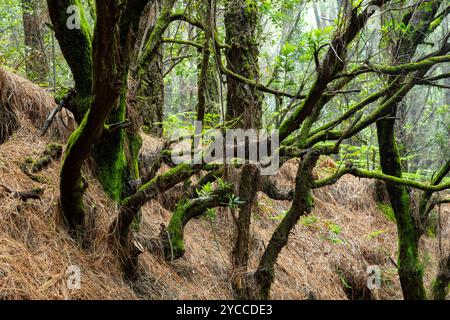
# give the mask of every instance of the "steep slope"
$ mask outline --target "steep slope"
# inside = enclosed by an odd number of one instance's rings
[[[228,210],[218,210],[215,217],[206,217],[194,220],[186,228],[186,256],[169,264],[156,254],[143,254],[140,260],[142,273],[134,284],[123,282],[116,258],[111,253],[106,242],[107,229],[116,212],[114,205],[108,200],[91,174],[87,174],[89,185],[86,200],[90,215],[96,217],[91,238],[95,239],[91,248],[84,250],[77,247],[62,226],[58,202],[58,185],[59,161],[53,161],[48,168],[37,174],[40,178],[36,183],[20,167],[28,159],[38,159],[52,139],[38,137],[38,130],[22,117],[22,127],[5,143],[0,145],[0,184],[17,191],[44,188],[40,200],[21,201],[0,189],[0,295],[0,299],[215,299],[232,298],[230,253],[232,249],[233,221]],[[314,192],[316,205],[313,215],[301,220],[280,257],[273,292],[273,299],[302,299],[315,297],[321,299],[344,299],[370,296],[365,287],[368,265],[378,265],[382,272],[382,290],[372,290],[372,297],[380,299],[401,299],[401,293],[394,263],[396,259],[396,227],[379,209],[374,197],[373,182],[348,176],[335,185]],[[284,211],[289,208],[289,202],[274,201],[259,193],[257,210],[253,213],[252,234],[252,267],[256,267],[256,263]],[[164,209],[156,199],[144,206],[142,232],[149,236],[157,236],[162,224],[168,223],[171,213]],[[428,288],[434,276],[439,249],[437,238],[424,237],[421,244],[427,283]],[[276,177],[279,183],[292,186],[297,166],[294,160],[284,165]],[[79,289],[70,289],[67,283],[74,265],[81,271],[81,285]],[[448,235],[450,207],[441,206],[441,224],[447,228],[442,233]],[[329,161],[325,160],[317,170],[318,175],[330,174]],[[446,253],[450,249],[450,240],[444,236],[441,246]],[[153,143],[150,138],[146,138],[148,149]]]

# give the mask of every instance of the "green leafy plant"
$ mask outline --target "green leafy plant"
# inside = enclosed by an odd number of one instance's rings
[[[213,190],[213,186],[211,182],[209,182],[202,186],[203,187],[199,190],[197,189],[196,191],[198,196],[201,197],[206,197],[212,194]]]
[[[378,230],[370,233],[368,236],[369,239],[373,239],[387,232],[389,230],[385,229],[381,229],[383,230]]]
[[[244,203],[244,201],[241,201],[239,197],[233,194],[229,195],[227,195],[228,201],[227,206],[231,209],[235,209]]]
[[[285,217],[288,212],[286,209],[284,212],[283,210],[280,214],[273,216],[270,217],[271,220],[281,220]]]
[[[216,219],[217,215],[217,212],[215,208],[208,208],[206,211],[205,216],[207,220],[212,220],[212,221]]]
[[[328,232],[329,230],[328,235],[326,238],[326,239],[335,244],[342,244],[346,243],[338,236],[340,235],[342,231],[340,226],[332,222],[328,222],[327,224]]]
[[[300,219],[300,223],[305,226],[308,227],[310,227],[316,224],[319,220],[320,219],[316,216],[314,215],[307,215],[309,216],[305,216]]]

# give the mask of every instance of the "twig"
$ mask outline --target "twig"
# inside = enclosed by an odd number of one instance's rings
[[[52,123],[57,114],[64,108],[65,108],[68,102],[76,93],[76,91],[72,89],[61,101],[55,109],[51,112],[49,116],[44,123],[43,127],[40,132],[41,137],[45,135]]]

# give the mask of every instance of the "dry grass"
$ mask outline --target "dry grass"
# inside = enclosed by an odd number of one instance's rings
[[[37,130],[31,131],[28,125],[23,125],[11,140],[0,146],[0,182],[14,190],[27,190],[37,187],[44,187],[45,191],[41,201],[31,201],[23,203],[4,194],[0,198],[1,207],[0,216],[2,223],[0,227],[0,299],[132,299],[136,297],[127,285],[122,281],[117,262],[106,246],[104,227],[111,218],[107,217],[115,211],[108,202],[95,181],[90,181],[90,191],[87,198],[87,204],[96,202],[99,225],[97,232],[98,237],[91,250],[85,251],[78,248],[65,231],[58,216],[58,179],[59,163],[54,163],[42,174],[46,179],[46,183],[42,185],[33,182],[20,170],[18,163],[28,157],[37,157],[45,148],[48,141],[37,138]],[[73,265],[78,265],[82,273],[80,290],[68,290],[66,270]]]
[[[55,162],[41,174],[47,179],[41,201],[20,202],[5,195],[0,196],[0,299],[229,299],[233,297],[230,285],[231,271],[230,254],[233,242],[233,221],[227,209],[218,210],[216,219],[199,218],[191,221],[186,228],[186,256],[174,262],[165,262],[157,254],[143,254],[140,259],[141,273],[138,280],[131,285],[122,280],[118,263],[106,244],[107,229],[117,210],[106,198],[95,180],[90,179],[86,202],[91,217],[95,216],[96,225],[91,224],[93,245],[89,250],[79,249],[66,233],[58,215],[58,181],[59,163]],[[279,259],[276,270],[276,279],[272,293],[274,299],[305,299],[313,292],[319,299],[347,299],[343,286],[343,278],[352,273],[356,283],[364,284],[368,265],[379,265],[383,272],[383,288],[373,293],[378,299],[401,299],[398,277],[390,258],[396,258],[396,228],[378,209],[374,199],[373,182],[346,176],[336,185],[315,191],[316,207],[311,217],[303,220],[298,224]],[[40,186],[21,172],[18,163],[29,156],[36,158],[50,140],[37,137],[37,129],[25,122],[11,140],[0,146],[0,183],[18,191]],[[283,212],[289,208],[289,202],[274,201],[259,193],[252,224],[252,245],[251,269],[256,268],[257,262]],[[143,222],[141,232],[148,236],[156,237],[161,229],[161,224],[167,224],[171,215],[158,201],[152,201],[143,208]],[[439,251],[437,239],[424,237],[421,244],[426,271],[426,282],[428,289],[434,276]],[[276,178],[281,183],[292,186],[297,168],[296,161],[290,161],[282,168]],[[81,289],[68,290],[66,270],[70,265],[78,265],[81,270]],[[315,173],[320,176],[328,173],[334,167],[326,160]],[[442,225],[449,228],[449,206],[442,208]],[[442,245],[444,252],[450,251],[449,238],[443,238]],[[152,149],[149,144],[144,149]]]
[[[27,122],[36,128],[41,129],[45,121],[51,112],[56,106],[54,99],[43,89],[30,81],[17,75],[14,73],[0,66],[0,104],[9,109],[12,114],[22,117],[21,122]],[[48,133],[52,139],[62,140],[67,138],[70,131],[66,128],[64,124],[73,126],[71,117],[64,111],[64,115],[60,114],[55,120]],[[6,132],[6,128],[0,128],[2,130]]]

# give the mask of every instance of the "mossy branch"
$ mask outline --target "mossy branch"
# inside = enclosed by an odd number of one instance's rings
[[[436,203],[436,199],[429,201],[433,195],[433,191],[427,191],[422,194],[419,204],[419,213],[421,221],[423,222],[427,219],[428,215],[431,211],[438,203]],[[442,182],[445,177],[450,171],[450,160],[447,161],[438,172],[435,173],[432,178],[430,184],[433,185],[437,185]]]
[[[137,213],[143,205],[160,194],[171,188],[177,184],[184,181],[200,171],[202,166],[197,165],[181,164],[176,167],[163,174],[160,175],[154,178],[140,187],[137,192],[123,201],[119,214],[112,226],[112,230],[117,237],[123,243],[127,241],[127,236],[131,225],[135,218]]]
[[[323,133],[335,127],[351,117],[359,111],[368,105],[376,101],[385,95],[388,91],[392,89],[394,82],[383,89],[369,96],[363,100],[357,103],[352,106],[344,113],[340,116],[325,124],[315,129],[311,130],[310,134],[310,138],[317,134]]]
[[[335,37],[330,44],[330,48],[317,69],[317,75],[315,80],[305,99],[289,118],[284,121],[280,127],[280,141],[284,140],[293,132],[298,129],[303,122],[311,113],[313,109],[323,96],[330,82],[344,69],[347,52],[347,47],[366,24],[372,14],[371,9],[372,5],[381,6],[385,1],[372,1],[362,13],[358,14],[358,8],[354,8],[351,13],[345,30],[341,33],[337,32]]]
[[[436,64],[448,62],[450,61],[450,55],[443,55],[441,56],[432,56],[419,61],[396,65],[392,66],[386,65],[368,64],[361,66],[356,67],[355,69],[347,73],[340,74],[335,78],[340,78],[349,77],[353,78],[359,75],[372,72],[376,72],[382,74],[394,76],[397,75],[405,75],[409,73],[433,66]]]
[[[125,129],[130,127],[132,126],[132,122],[127,119],[124,121],[112,124],[107,125],[106,123],[104,126],[104,133],[107,134],[111,134],[119,130]]]
[[[369,70],[388,75],[402,75],[413,72],[433,66],[440,63],[450,62],[450,55],[445,55],[441,56],[432,57],[416,62],[409,63],[398,65],[393,66],[371,65],[369,66]]]
[[[158,48],[161,43],[163,34],[169,25],[173,20],[171,18],[171,12],[173,7],[175,3],[175,0],[163,0],[162,5],[161,12],[144,47],[142,54],[139,58],[139,64],[137,72],[138,77],[142,77],[142,75],[148,67],[157,53]]]
[[[194,41],[178,39],[168,38],[163,38],[162,41],[164,43],[171,43],[187,45],[192,46],[198,49],[203,49],[203,45],[198,43]]]
[[[171,261],[179,258],[183,256],[185,251],[184,242],[184,228],[189,221],[206,213],[207,209],[218,207],[223,207],[228,205],[228,197],[232,192],[231,186],[226,186],[214,191],[209,195],[189,200],[178,204],[167,227],[160,232],[160,240],[163,245],[164,251],[164,256],[167,261]]]
[[[336,131],[323,130],[308,138],[306,147],[311,147],[320,142],[328,140],[335,140],[343,138],[348,138],[358,133],[370,125],[389,115],[389,112],[393,105],[401,101],[416,83],[417,79],[413,76],[410,77],[402,82],[401,76],[397,76],[389,86],[395,87],[400,85],[400,89],[390,96],[383,99],[378,107],[366,116],[361,119],[357,124],[353,126],[352,130],[348,131],[334,130]]]
[[[421,183],[417,181],[401,178],[385,174],[380,172],[375,171],[371,171],[360,169],[349,165],[341,169],[331,176],[320,180],[315,181],[313,188],[319,188],[336,183],[340,178],[347,174],[353,175],[353,176],[361,178],[375,179],[380,180],[398,185],[407,186],[417,189],[426,191],[430,191],[435,192],[450,189],[450,182],[437,185],[433,185]]]

